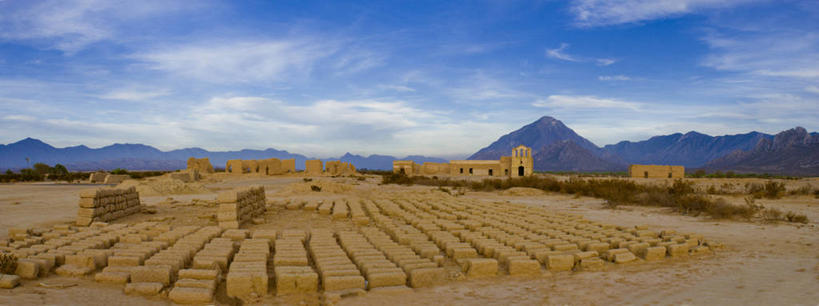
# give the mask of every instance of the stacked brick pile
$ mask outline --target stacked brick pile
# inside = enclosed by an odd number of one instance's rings
[[[241,242],[240,248],[230,265],[226,280],[226,292],[229,297],[239,298],[245,301],[252,300],[265,296],[268,292],[268,260],[270,256],[270,239],[256,238],[254,239],[246,239]]]
[[[79,207],[76,224],[82,226],[87,226],[96,221],[106,222],[136,213],[140,212],[141,208],[138,193],[134,187],[124,189],[111,189],[107,188],[99,189],[85,190],[80,193]]]
[[[306,233],[292,230],[283,231],[280,239],[275,240],[275,252],[274,259],[276,286],[276,294],[281,295],[316,292],[318,289],[318,275],[309,264],[309,261],[304,244]]]
[[[231,229],[238,229],[240,225],[256,217],[264,214],[266,201],[264,188],[260,186],[254,186],[247,188],[238,188],[233,190],[221,192],[218,196],[219,207],[217,213],[217,219],[220,227]]]
[[[311,232],[308,249],[318,271],[321,279],[322,286],[325,291],[358,290],[364,290],[366,286],[365,280],[358,268],[351,260],[346,253],[337,242],[332,232],[326,231],[313,230]]]

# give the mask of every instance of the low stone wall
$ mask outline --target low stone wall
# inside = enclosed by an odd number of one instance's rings
[[[104,180],[104,184],[118,184],[128,179],[130,179],[130,175],[123,175],[107,174]]]
[[[81,192],[77,217],[76,224],[82,226],[87,226],[95,221],[107,222],[112,220],[139,212],[141,209],[138,193],[134,187],[124,189],[113,189],[107,188],[86,190]]]
[[[260,186],[255,186],[247,188],[238,188],[228,191],[221,192],[218,196],[219,207],[217,214],[217,219],[220,227],[231,229],[238,229],[242,223],[249,221],[255,217],[262,215],[266,209],[265,207],[266,201],[264,188]]]

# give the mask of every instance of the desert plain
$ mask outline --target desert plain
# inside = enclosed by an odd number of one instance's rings
[[[216,173],[194,183],[160,178],[125,181],[118,186],[57,183],[20,183],[0,185],[0,242],[9,238],[9,229],[71,229],[65,236],[115,226],[126,228],[147,225],[158,228],[214,229],[204,242],[235,234],[236,230],[218,228],[219,193],[251,186],[264,187],[264,212],[239,225],[242,237],[234,240],[234,251],[257,233],[274,233],[270,239],[266,293],[240,298],[228,296],[227,271],[221,271],[209,303],[223,305],[243,304],[342,305],[604,305],[816,305],[819,300],[819,200],[812,195],[790,195],[776,200],[758,199],[757,204],[806,215],[808,223],[716,219],[703,215],[684,215],[667,208],[622,205],[608,209],[603,200],[523,188],[489,192],[381,184],[381,176],[364,174],[346,177],[307,177],[297,174],[277,176],[229,175]],[[155,295],[124,294],[123,284],[95,281],[104,266],[82,276],[60,275],[53,270],[33,279],[22,279],[14,289],[0,289],[0,305],[60,304],[129,305],[164,305],[174,303],[168,296],[174,285],[170,283]],[[327,268],[316,264],[323,254],[314,243],[327,244],[355,267],[352,273],[362,280],[359,290],[325,290],[321,282],[303,292],[277,295],[277,246],[292,234],[302,235],[307,270],[327,274]],[[89,227],[76,226],[79,196],[85,189],[131,187],[138,191],[143,211]],[[355,254],[359,244],[350,241],[357,241],[403,277],[397,282],[376,289],[375,274],[368,273]],[[389,253],[399,246],[415,251],[414,257],[436,269],[435,280],[428,282],[410,278],[410,269]],[[650,261],[635,244],[641,243],[651,247],[689,244],[682,255],[662,252],[661,257]],[[697,186],[733,184],[740,185],[757,179],[692,179]],[[787,189],[809,186],[819,188],[818,179],[784,180]],[[567,270],[550,261],[568,253],[573,261]],[[635,256],[615,261],[611,249],[625,249]],[[637,179],[639,184],[668,184],[670,179]],[[496,266],[478,272],[480,259],[494,260]],[[397,229],[423,242],[417,249],[414,241],[392,232]],[[618,246],[613,237],[627,237],[635,241]],[[724,195],[729,202],[741,204],[745,197]],[[557,230],[561,230],[562,243],[550,243]],[[597,253],[582,255],[604,241]],[[191,268],[193,264],[186,261],[180,269]],[[142,240],[158,239],[147,234]]]

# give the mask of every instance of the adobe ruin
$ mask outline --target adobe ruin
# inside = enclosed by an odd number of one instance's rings
[[[513,149],[511,156],[503,156],[498,160],[451,160],[450,163],[443,163],[425,162],[421,166],[410,160],[397,160],[393,162],[393,173],[403,173],[409,176],[420,175],[477,176],[491,176],[518,177],[529,176],[533,174],[533,161],[531,148],[521,145]]]

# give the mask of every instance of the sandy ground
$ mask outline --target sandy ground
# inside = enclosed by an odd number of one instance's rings
[[[647,225],[652,229],[667,229],[702,234],[708,239],[725,243],[725,249],[703,257],[614,266],[603,272],[570,272],[550,273],[534,278],[501,277],[478,280],[454,280],[438,287],[417,289],[411,294],[392,295],[371,293],[363,296],[344,298],[342,305],[431,305],[492,305],[499,304],[522,305],[556,304],[589,305],[629,304],[756,305],[819,305],[819,200],[809,196],[788,197],[778,200],[758,200],[762,205],[805,213],[811,220],[808,225],[797,224],[715,220],[704,217],[682,216],[667,209],[625,206],[613,210],[604,208],[598,199],[552,194],[529,196],[511,196],[500,193],[468,192],[461,197],[476,201],[487,201],[501,205],[508,202],[544,207],[555,211],[579,214],[591,220],[622,226]],[[307,184],[299,177],[278,178],[245,178],[206,183],[213,193],[143,197],[143,203],[157,207],[157,215],[139,214],[120,219],[112,223],[130,223],[147,220],[163,220],[175,225],[190,224],[203,225],[214,224],[215,205],[211,202],[219,190],[254,184],[264,186],[270,202],[289,197],[325,198],[359,196],[393,190],[412,192],[434,189],[430,187],[379,186],[377,177],[362,181],[348,178],[332,180],[353,186],[350,192],[343,193],[319,192],[294,195],[288,192],[288,184]],[[71,222],[76,214],[77,192],[90,186],[44,184],[0,184],[0,238],[5,238],[9,227],[37,227]],[[56,304],[121,305],[169,304],[168,299],[151,299],[123,295],[121,286],[98,285],[91,279],[62,278],[53,275],[46,278],[27,282],[14,289],[0,289],[0,305]],[[248,228],[304,229],[319,228],[348,229],[355,227],[350,221],[331,221],[330,217],[307,212],[276,209],[265,214],[265,223]],[[262,302],[266,304],[319,304],[318,295],[283,298],[266,297]],[[39,283],[77,285],[62,289],[41,287]],[[217,294],[216,304],[235,304],[222,293]],[[732,197],[730,201],[743,202],[742,197]]]

